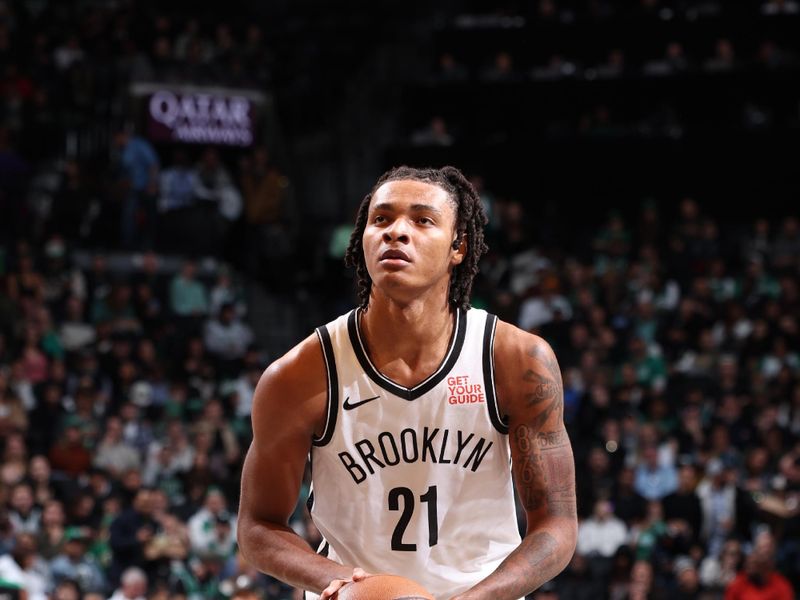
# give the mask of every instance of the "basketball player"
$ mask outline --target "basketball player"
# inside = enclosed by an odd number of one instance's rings
[[[437,599],[472,598],[519,599],[553,577],[567,565],[575,548],[577,530],[573,455],[563,422],[563,394],[559,366],[547,342],[468,305],[479,258],[487,250],[483,240],[484,212],[475,190],[455,167],[422,170],[400,167],[382,176],[360,207],[346,260],[357,269],[360,307],[322,327],[267,369],[257,386],[252,411],[254,438],[244,464],[238,533],[241,550],[255,567],[297,587],[331,599],[345,582],[373,573],[398,574],[421,582]],[[311,514],[324,539],[316,553],[287,524],[295,506],[308,453],[312,472]],[[510,465],[527,519],[526,535],[519,539]]]

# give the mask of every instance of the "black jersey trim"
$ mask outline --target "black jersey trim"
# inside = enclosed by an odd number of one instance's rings
[[[484,384],[486,388],[487,406],[491,422],[498,431],[504,434],[508,434],[509,430],[507,422],[501,417],[497,401],[494,372],[494,341],[496,332],[497,316],[488,314],[486,319],[483,343],[483,353],[482,358],[483,366]]]
[[[322,326],[315,329],[320,341],[327,374],[327,415],[325,427],[320,438],[313,438],[312,442],[314,446],[323,446],[329,443],[333,435],[335,429],[338,411],[339,399],[339,388],[338,377],[331,338],[326,326]]]
[[[429,391],[444,379],[456,363],[463,347],[466,334],[467,317],[464,311],[457,309],[455,314],[456,322],[452,333],[447,352],[438,369],[426,379],[411,389],[398,384],[378,371],[371,361],[367,353],[362,340],[358,318],[359,308],[351,312],[348,318],[348,332],[354,352],[364,372],[378,385],[384,389],[408,401],[415,400]]]

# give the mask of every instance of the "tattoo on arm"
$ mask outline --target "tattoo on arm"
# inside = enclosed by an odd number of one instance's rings
[[[531,369],[527,370],[523,376],[523,381],[533,384],[533,388],[525,397],[529,407],[541,405],[541,409],[532,424],[537,429],[541,428],[547,421],[551,414],[555,412],[559,416],[563,415],[563,387],[560,369],[556,361],[552,356],[541,351],[538,346],[532,346],[527,353],[544,365],[548,375],[546,376]]]
[[[530,548],[532,550],[523,554],[526,563],[528,568],[524,570],[539,569],[546,567],[546,563],[553,561],[558,545],[556,541],[550,533],[544,531],[537,532],[523,540],[522,545]],[[519,569],[518,564],[509,557],[497,569],[497,573],[507,573],[512,574]]]
[[[519,425],[514,432],[514,441],[522,464],[518,468],[518,488],[524,508],[528,510],[536,510],[545,509],[547,513],[553,516],[574,517],[576,513],[576,500],[574,466],[566,431],[562,430],[547,432],[538,431],[533,427],[526,425]]]

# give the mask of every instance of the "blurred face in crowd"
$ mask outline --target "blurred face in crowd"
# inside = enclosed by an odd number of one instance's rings
[[[214,515],[218,514],[226,509],[226,503],[224,495],[220,492],[216,491],[210,491],[207,496],[205,506]]]
[[[15,560],[23,569],[27,569],[35,558],[37,550],[37,546],[35,538],[30,534],[25,533],[23,534],[19,534],[16,538],[12,554]]]
[[[682,493],[691,493],[694,489],[696,481],[696,475],[694,467],[686,465],[679,469],[679,488]]]
[[[613,511],[612,506],[610,502],[606,500],[601,500],[595,503],[594,516],[597,520],[604,521],[611,517],[613,515]]]
[[[680,571],[677,577],[679,587],[685,591],[693,591],[697,590],[699,583],[699,579],[697,571],[694,567],[685,568]]]
[[[24,460],[27,454],[27,450],[25,440],[23,436],[17,433],[8,435],[6,441],[6,445],[4,454],[4,458],[6,461],[11,460]]]
[[[47,502],[43,510],[42,517],[42,524],[46,527],[52,527],[63,526],[65,522],[65,516],[63,506],[60,501],[52,500]]]
[[[658,449],[656,445],[652,444],[647,444],[644,448],[642,454],[642,459],[643,463],[647,468],[652,469],[656,469],[658,466]]]
[[[106,439],[111,442],[118,442],[122,437],[122,423],[118,417],[110,417],[106,422]]]
[[[79,590],[75,584],[71,582],[61,582],[56,588],[53,593],[52,600],[80,600],[81,598]]]
[[[22,514],[28,514],[33,507],[34,499],[31,488],[26,484],[20,484],[15,487],[12,492],[10,505],[17,511]]]
[[[123,576],[121,588],[125,597],[132,599],[138,598],[145,595],[147,591],[147,579],[143,575],[129,573]]]
[[[187,262],[183,265],[181,273],[183,278],[189,280],[193,279],[196,273],[196,268],[194,262]]]
[[[607,452],[600,448],[596,447],[590,451],[589,460],[589,468],[592,473],[599,474],[607,473],[609,469],[610,463]]]
[[[147,515],[152,514],[154,506],[151,490],[147,489],[139,489],[134,498],[133,505],[134,509],[138,512]]]

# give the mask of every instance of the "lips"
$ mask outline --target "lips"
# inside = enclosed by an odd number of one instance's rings
[[[387,260],[402,260],[410,263],[410,259],[408,255],[402,251],[397,249],[390,249],[383,252],[380,256],[380,261]]]

